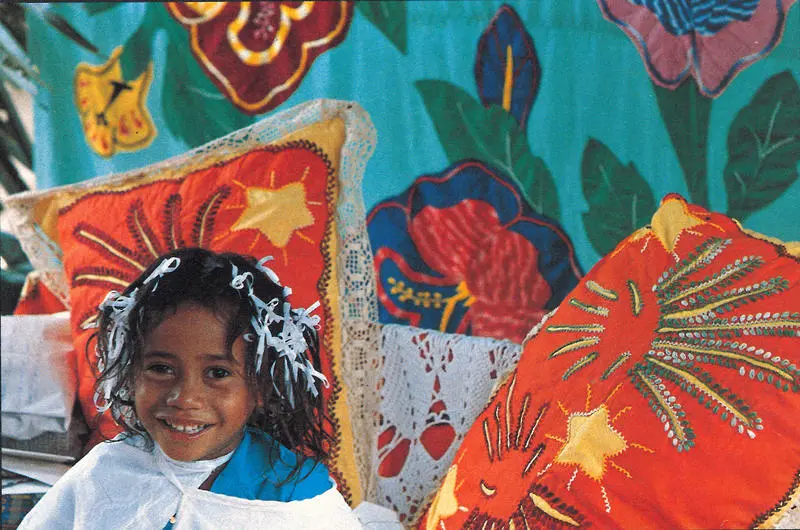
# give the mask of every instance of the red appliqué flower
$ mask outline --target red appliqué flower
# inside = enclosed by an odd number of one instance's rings
[[[330,2],[289,1],[279,2],[167,2],[169,11],[190,33],[192,51],[210,78],[237,107],[247,114],[260,114],[278,106],[294,92],[317,57],[342,42],[346,35],[352,18],[352,3],[344,1]]]
[[[514,183],[477,161],[461,161],[439,175],[419,177],[405,194],[380,203],[368,216],[368,229],[375,254],[381,322],[401,323],[448,332],[490,337],[521,342],[529,330],[576,285],[581,274],[569,238],[555,222],[533,212]]]

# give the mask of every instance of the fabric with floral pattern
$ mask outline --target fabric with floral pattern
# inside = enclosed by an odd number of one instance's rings
[[[75,68],[74,89],[74,99],[80,118],[86,142],[96,153],[104,157],[110,157],[120,151],[135,151],[147,147],[156,136],[156,129],[146,104],[147,96],[153,77],[153,67],[151,62],[147,67],[135,80],[123,80],[120,59],[123,49],[117,46],[106,63],[97,66],[81,63]]]
[[[619,26],[635,44],[653,81],[662,86],[675,88],[689,75],[694,77],[701,92],[708,97],[715,97],[722,93],[736,74],[749,65],[765,56],[779,43],[785,24],[787,12],[796,0],[706,0],[690,2],[686,0],[597,0],[605,17]]]
[[[352,18],[352,3],[344,1],[328,2],[296,1],[277,2],[171,2],[167,4],[170,14],[189,30],[191,48],[198,61],[211,79],[230,100],[242,111],[249,114],[263,113],[281,104],[295,91],[317,57],[342,42],[346,35]]]
[[[481,162],[463,160],[439,174],[422,176],[405,193],[377,204],[368,217],[368,230],[375,254],[381,322],[399,323],[451,333],[459,333],[521,342],[529,330],[575,286],[581,274],[570,240],[557,223],[534,212],[522,196],[517,185]]]

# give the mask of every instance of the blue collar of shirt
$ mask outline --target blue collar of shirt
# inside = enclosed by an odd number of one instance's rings
[[[235,497],[254,500],[269,500],[282,501],[299,500],[313,497],[330,489],[334,484],[324,464],[308,459],[297,474],[290,480],[286,480],[297,464],[298,457],[291,451],[265,433],[248,427],[245,432],[242,440],[230,460],[211,486],[210,491]]]

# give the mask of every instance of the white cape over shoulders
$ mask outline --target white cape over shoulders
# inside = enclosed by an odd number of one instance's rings
[[[175,528],[209,529],[242,528],[307,528],[358,529],[362,526],[341,495],[335,488],[309,499],[288,502],[266,501],[241,499],[197,489],[219,463],[190,463],[177,467],[164,461],[158,448],[149,452],[125,442],[99,444],[65,474],[28,514],[19,529],[69,528],[92,529],[127,529],[162,530],[169,519],[177,513]]]

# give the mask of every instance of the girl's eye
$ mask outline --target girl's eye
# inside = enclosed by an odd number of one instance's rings
[[[223,368],[211,368],[207,371],[210,377],[216,379],[220,379],[228,377],[231,375],[230,371]]]
[[[146,367],[146,371],[157,374],[173,374],[173,369],[168,365],[160,363],[154,363]]]

